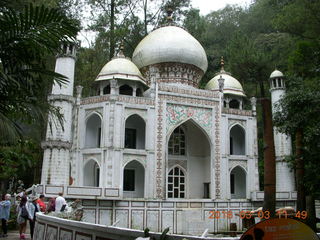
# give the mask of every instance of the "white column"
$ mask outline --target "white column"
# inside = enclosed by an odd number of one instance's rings
[[[294,191],[295,189],[294,179],[294,175],[293,171],[289,168],[288,164],[285,160],[285,157],[292,154],[292,146],[291,137],[284,134],[278,132],[276,128],[274,128],[274,142],[275,146],[276,166],[276,192],[287,191]],[[270,80],[271,86],[270,90],[271,94],[272,106],[272,110],[273,114],[276,110],[275,107],[277,103],[285,93],[284,87],[279,85],[273,86],[272,81],[272,77]],[[278,80],[278,78],[275,79]],[[283,84],[283,78],[282,81]]]
[[[64,117],[63,123],[62,127],[55,116],[49,115],[48,125],[47,130],[46,141],[42,142],[42,146],[44,149],[44,155],[41,182],[42,184],[69,185],[69,174],[70,152],[72,141],[72,131],[73,111],[73,107],[75,100],[73,97],[74,75],[75,61],[75,46],[70,44],[63,44],[61,53],[56,60],[55,72],[59,73],[67,77],[68,82],[60,85],[55,82],[52,88],[52,93],[49,97],[49,100],[53,106],[61,108],[61,113]]]

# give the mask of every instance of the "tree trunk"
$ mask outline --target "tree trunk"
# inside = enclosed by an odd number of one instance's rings
[[[306,203],[307,219],[307,223],[309,227],[316,231],[316,219],[315,202],[314,197],[312,195],[308,195],[306,198]]]
[[[147,8],[148,0],[145,0],[144,9],[144,35],[146,36],[148,32],[147,29],[148,22],[147,21]]]
[[[271,103],[268,98],[261,99],[263,113],[264,113],[263,121],[264,125],[264,132],[263,136],[264,142],[264,196],[263,211],[269,211],[272,218],[275,214],[276,194],[276,189],[275,185],[276,181],[275,166],[275,153],[274,144],[273,127],[272,122]]]
[[[306,209],[306,200],[304,182],[304,160],[302,156],[302,147],[303,147],[302,143],[303,133],[302,129],[298,129],[296,132],[295,137],[296,157],[296,174],[297,194],[297,211],[305,211]]]
[[[109,60],[110,60],[114,57],[115,49],[115,43],[114,30],[115,16],[114,11],[115,13],[115,0],[111,0],[110,9],[110,47],[110,51]]]

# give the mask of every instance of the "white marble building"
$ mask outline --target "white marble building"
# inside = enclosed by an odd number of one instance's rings
[[[84,98],[81,95],[82,87],[77,85],[75,97],[73,91],[75,59],[74,45],[65,46],[62,55],[57,57],[56,71],[69,77],[69,83],[62,86],[55,85],[49,98],[53,105],[60,107],[65,116],[63,129],[59,124],[53,124],[55,118],[50,118],[46,139],[43,143],[44,156],[41,183],[43,187],[42,191],[49,196],[62,190],[68,198],[96,199],[90,206],[94,206],[87,214],[95,214],[91,222],[100,222],[101,218],[98,200],[117,200],[124,211],[134,206],[135,202],[144,202],[143,207],[148,209],[151,200],[164,207],[172,206],[176,212],[170,217],[156,212],[158,208],[154,205],[153,213],[143,213],[142,218],[155,219],[171,219],[174,231],[179,232],[177,216],[179,209],[194,208],[200,209],[200,219],[204,221],[205,208],[224,207],[224,205],[209,205],[221,202],[226,203],[227,208],[241,209],[254,207],[254,201],[260,202],[263,198],[263,193],[259,191],[256,104],[255,98],[251,99],[251,110],[243,110],[243,102],[246,97],[240,82],[223,69],[223,61],[221,69],[207,84],[205,90],[198,88],[198,84],[207,69],[207,56],[201,44],[192,36],[180,27],[169,25],[154,30],[139,43],[134,52],[131,60],[123,55],[122,51],[102,68],[95,81],[97,88],[96,96]],[[283,159],[291,151],[290,140],[283,135],[275,132],[278,181],[278,200],[293,201],[295,194],[293,177]],[[271,77],[271,84],[276,81],[278,85],[270,85],[274,104],[284,92],[283,76],[277,70]],[[130,219],[124,226],[133,227],[135,213],[130,212]],[[111,222],[118,218],[116,212],[111,217]],[[138,226],[144,227],[148,224],[147,220]],[[120,220],[126,212],[119,213]]]

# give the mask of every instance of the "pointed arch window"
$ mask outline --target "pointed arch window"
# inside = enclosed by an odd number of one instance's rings
[[[177,167],[175,167],[169,172],[168,177],[168,191],[167,189],[168,194],[168,198],[185,198],[186,196],[186,187],[185,175],[181,168]]]
[[[186,155],[186,142],[184,130],[179,126],[173,132],[170,137],[168,145],[168,153],[171,155]]]
[[[110,90],[110,85],[107,85],[107,86],[103,88],[103,94],[105,95],[110,94],[111,88]]]

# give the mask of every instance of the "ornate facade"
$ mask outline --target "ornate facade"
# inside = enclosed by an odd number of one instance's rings
[[[49,100],[56,106],[60,107],[64,114],[64,129],[54,122],[54,118],[49,119],[47,138],[42,144],[45,152],[42,174],[42,184],[45,188],[44,192],[50,195],[62,190],[70,198],[79,197],[86,199],[110,199],[134,201],[155,200],[159,201],[178,202],[183,200],[199,202],[240,202],[256,201],[261,195],[259,191],[257,136],[256,101],[252,98],[250,110],[244,110],[243,101],[246,96],[239,81],[233,77],[222,68],[207,85],[205,91],[197,87],[208,66],[206,54],[200,43],[183,29],[175,26],[164,26],[153,31],[140,42],[133,54],[132,61],[124,56],[121,49],[116,57],[105,65],[95,80],[97,88],[97,95],[85,98],[81,96],[82,87],[77,86],[75,98],[73,94],[73,78],[75,62],[73,45],[65,48],[65,54],[57,58],[56,71],[69,77],[69,83],[62,86],[54,86]],[[281,166],[279,171],[285,172],[290,177],[286,166]],[[288,191],[291,199],[290,191],[295,190],[290,187],[280,191]]]

